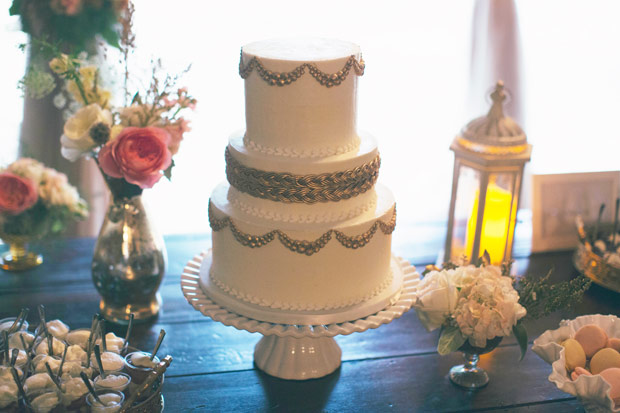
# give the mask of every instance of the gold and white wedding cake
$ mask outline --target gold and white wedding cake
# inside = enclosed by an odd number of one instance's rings
[[[246,131],[231,137],[225,152],[227,180],[213,191],[209,205],[209,220],[212,231],[212,247],[210,265],[201,267],[201,283],[210,296],[228,297],[241,315],[247,309],[303,314],[327,314],[374,302],[375,312],[396,299],[400,286],[394,283],[396,266],[391,254],[391,236],[396,220],[395,202],[391,190],[377,183],[380,161],[377,143],[372,136],[358,133],[356,125],[358,81],[365,69],[359,46],[347,42],[322,39],[279,39],[251,43],[242,48],[239,72],[245,83]],[[256,318],[272,321],[269,316]]]

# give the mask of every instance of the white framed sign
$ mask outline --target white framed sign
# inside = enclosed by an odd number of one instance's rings
[[[532,218],[532,252],[538,252],[554,250],[572,249],[576,247],[578,242],[575,219],[580,214],[586,224],[597,221],[600,204],[605,203],[606,207],[603,215],[602,222],[611,222],[613,218],[613,211],[615,207],[615,200],[618,196],[620,185],[620,171],[599,172],[533,175]]]

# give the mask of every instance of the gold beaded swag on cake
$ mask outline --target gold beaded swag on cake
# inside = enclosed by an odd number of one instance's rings
[[[259,59],[255,56],[245,65],[243,63],[243,50],[241,50],[241,54],[239,66],[239,74],[244,80],[255,70],[260,77],[270,85],[279,86],[284,86],[292,83],[299,79],[307,70],[316,81],[327,88],[340,85],[348,76],[352,68],[358,76],[364,75],[365,64],[362,58],[358,61],[354,55],[351,55],[340,70],[334,73],[327,73],[322,71],[313,63],[303,63],[291,71],[287,72],[274,72],[266,68]]]
[[[371,161],[352,169],[330,173],[302,175],[264,171],[244,166],[231,155],[227,147],[225,154],[227,179],[231,185],[240,191],[255,197],[283,203],[298,203],[313,204],[319,202],[329,202],[349,199],[365,192],[372,188],[377,181],[381,162],[379,154]]]
[[[376,183],[380,166],[379,154],[371,161],[352,169],[333,173],[301,175],[264,171],[244,166],[233,157],[227,147],[225,154],[227,178],[230,184],[240,191],[255,197],[283,203],[298,203],[313,204],[317,202],[332,202],[351,198],[370,190]],[[283,246],[293,252],[310,256],[320,251],[333,237],[346,248],[355,249],[363,247],[368,244],[378,230],[387,235],[392,234],[396,224],[396,208],[394,207],[391,218],[387,223],[377,219],[366,232],[358,235],[350,236],[332,228],[313,241],[293,239],[283,231],[276,229],[262,235],[252,235],[239,230],[230,217],[216,218],[213,213],[213,205],[209,202],[209,222],[213,231],[218,232],[228,227],[236,240],[244,246],[252,248],[260,248],[277,238]],[[361,56],[359,62],[353,54],[347,60],[342,68],[334,73],[327,73],[321,70],[313,63],[304,63],[289,72],[274,72],[266,68],[255,55],[245,66],[243,62],[243,50],[240,51],[239,74],[244,79],[248,78],[252,72],[256,71],[259,77],[271,86],[286,86],[296,81],[307,72],[321,85],[330,88],[339,85],[346,80],[352,69],[358,77],[364,74],[365,64]]]
[[[214,215],[210,201],[208,210],[210,227],[216,232],[229,227],[234,238],[244,246],[252,248],[259,248],[271,242],[277,238],[283,246],[293,252],[310,256],[320,251],[334,237],[344,248],[355,249],[361,248],[369,243],[379,229],[383,234],[388,235],[394,231],[396,223],[396,208],[394,207],[391,218],[387,223],[377,219],[368,230],[361,234],[352,236],[348,236],[342,232],[334,229],[327,231],[314,241],[300,240],[293,239],[281,230],[275,229],[263,235],[254,235],[243,232],[237,228],[231,218],[227,216],[218,220]]]

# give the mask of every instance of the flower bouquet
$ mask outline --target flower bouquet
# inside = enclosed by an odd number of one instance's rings
[[[429,332],[441,328],[438,346],[438,354],[445,355],[459,350],[465,354],[466,364],[453,367],[450,372],[450,379],[457,385],[472,389],[483,387],[489,380],[486,372],[477,365],[479,355],[490,352],[501,342],[502,338],[514,334],[521,349],[521,359],[526,353],[528,340],[527,333],[522,323],[526,316],[539,317],[578,301],[591,282],[584,277],[579,277],[568,282],[552,285],[548,283],[549,274],[539,279],[522,279],[515,289],[515,279],[510,276],[510,263],[499,266],[490,265],[490,258],[485,250],[485,255],[479,259],[477,265],[461,265],[453,263],[445,263],[443,270],[433,266],[427,267],[422,279],[416,288],[414,307],[420,320]]]
[[[188,123],[180,114],[187,109],[194,109],[196,102],[185,88],[174,88],[174,78],[166,75],[162,83],[154,74],[150,87],[143,96],[137,92],[128,106],[111,107],[110,93],[101,87],[97,75],[97,69],[69,56],[61,55],[50,62],[51,69],[67,81],[67,88],[83,106],[67,120],[61,140],[63,156],[72,161],[83,156],[91,157],[97,164],[110,191],[112,200],[102,226],[95,249],[92,267],[93,281],[103,298],[100,307],[102,315],[111,321],[126,322],[129,313],[133,312],[138,322],[158,315],[161,300],[157,292],[165,271],[166,257],[163,239],[154,228],[141,199],[142,189],[151,188],[165,175],[169,180],[174,163],[173,156],[177,153],[185,132],[189,131]]]
[[[150,85],[145,90],[129,91],[130,77],[127,61],[134,42],[131,26],[133,7],[129,7],[129,20],[124,21],[120,47],[125,66],[123,93],[115,93],[106,87],[98,66],[74,54],[64,54],[57,45],[39,39],[36,43],[50,54],[49,68],[65,83],[64,91],[76,105],[67,105],[78,109],[68,115],[60,139],[62,156],[71,161],[84,157],[94,159],[111,194],[111,200],[95,248],[92,265],[92,275],[95,286],[103,298],[100,305],[101,314],[110,321],[126,323],[131,312],[138,322],[157,316],[160,306],[160,298],[157,291],[165,272],[166,254],[163,238],[154,228],[142,201],[143,190],[154,186],[163,177],[170,179],[174,163],[173,156],[177,153],[185,133],[190,130],[188,122],[183,116],[184,112],[195,108],[196,102],[187,89],[176,87],[178,77],[163,73],[160,61],[153,63]]]
[[[4,169],[0,169],[0,238],[10,245],[10,250],[2,256],[1,267],[6,270],[24,270],[41,264],[43,260],[40,255],[27,251],[26,247],[28,242],[39,239],[50,234],[57,234],[63,231],[68,223],[73,220],[85,218],[87,214],[87,205],[80,197],[75,187],[69,184],[65,175],[32,159],[22,157]]]
[[[91,157],[97,163],[114,198],[126,198],[141,194],[143,189],[150,188],[164,176],[170,179],[173,166],[173,156],[177,153],[184,134],[190,130],[187,120],[179,115],[185,109],[194,109],[197,101],[189,95],[186,88],[179,88],[173,91],[175,78],[166,76],[162,85],[154,72],[151,84],[144,98],[137,92],[128,106],[111,107],[111,92],[101,86],[97,68],[75,57],[61,54],[50,61],[50,68],[67,82],[66,88],[81,106],[65,123],[61,137],[62,155],[71,162],[83,157]]]

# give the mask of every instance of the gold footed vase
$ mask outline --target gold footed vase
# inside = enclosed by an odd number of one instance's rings
[[[34,268],[43,263],[43,257],[39,254],[28,250],[28,242],[32,241],[32,237],[21,235],[11,235],[0,233],[0,237],[5,243],[9,245],[9,250],[0,256],[0,268],[7,271],[22,271]]]
[[[95,286],[102,298],[100,302],[100,313],[106,320],[121,324],[128,323],[130,314],[134,314],[134,322],[147,321],[157,316],[161,305],[161,300],[158,289],[165,273],[167,258],[163,237],[155,230],[144,206],[141,195],[136,195],[130,198],[113,199],[109,206],[96,243],[92,264],[92,276]]]

